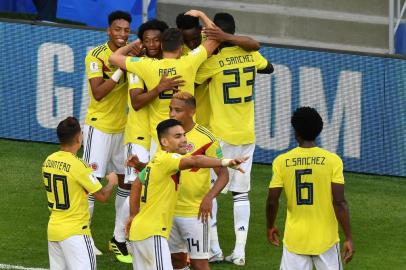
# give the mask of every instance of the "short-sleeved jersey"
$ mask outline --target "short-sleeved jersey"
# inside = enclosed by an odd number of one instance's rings
[[[332,183],[344,184],[343,169],[343,164],[341,159],[335,154],[323,149],[317,147],[309,148],[305,148],[297,147],[288,152],[277,157],[273,163],[273,175],[269,188],[283,187],[287,198],[287,216],[285,225],[284,240],[284,244],[289,251],[297,254],[316,255],[321,254],[330,248],[339,241],[338,230],[338,225],[332,202]]]
[[[110,78],[117,69],[108,62],[108,59],[112,52],[107,43],[106,43],[95,48],[88,53],[85,60],[87,78],[88,80],[88,94],[90,98],[85,121],[86,124],[94,127],[106,133],[120,133],[124,131],[127,118],[127,89],[128,85],[126,76],[123,75],[112,91],[99,101],[96,100],[93,95],[90,86],[89,80],[93,78],[101,77],[106,80]]]
[[[179,88],[179,90],[188,92],[194,95],[194,85],[196,73],[199,67],[207,57],[207,51],[203,46],[199,46],[188,54],[178,59],[167,58],[161,59],[156,59],[132,57],[127,57],[126,62],[127,71],[134,73],[144,81],[149,91],[156,87],[159,83],[162,76],[173,77],[179,75],[183,77],[181,79],[185,81],[185,85]],[[151,136],[158,145],[158,141],[156,131],[156,127],[160,122],[169,118],[169,104],[173,94],[172,90],[161,92],[159,96],[151,102],[149,107],[150,119],[150,124]]]
[[[210,127],[212,132],[222,140],[233,145],[249,144],[255,142],[254,109],[254,98],[253,94],[256,71],[267,68],[268,62],[259,52],[248,52],[238,47],[234,46],[224,48],[217,54],[211,57],[201,65],[196,76],[196,82],[200,84],[211,78],[209,85],[209,89],[211,108]]]
[[[201,201],[210,189],[211,184],[210,169],[208,168],[194,168],[182,171],[180,180],[181,182],[177,203],[175,210],[175,216],[188,217],[197,217]],[[204,155],[215,158],[222,158],[222,152],[218,141],[209,130],[200,125],[196,124],[193,129],[186,133],[188,153],[190,155]]]
[[[89,217],[88,193],[94,193],[102,188],[101,184],[92,174],[93,170],[79,158],[69,152],[62,151],[58,151],[47,157],[42,166],[43,182],[47,192],[48,206],[51,212],[48,227],[48,241],[61,241],[75,235],[90,235],[89,221]]]
[[[150,147],[150,138],[151,138],[149,126],[149,109],[147,105],[136,111],[132,106],[130,92],[133,89],[144,89],[145,86],[143,80],[133,73],[127,73],[128,81],[128,115],[127,122],[124,134],[124,144],[131,143],[137,144],[143,146],[147,151]]]
[[[159,235],[168,238],[172,225],[172,221],[178,193],[179,179],[180,174],[179,165],[182,156],[175,153],[170,153],[160,150],[139,175],[139,178],[143,184],[141,196],[140,210],[133,220],[130,231],[129,239],[135,241],[140,241],[155,235]]]

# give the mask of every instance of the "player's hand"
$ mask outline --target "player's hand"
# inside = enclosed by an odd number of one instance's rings
[[[137,155],[130,155],[127,159],[125,163],[126,166],[129,167],[138,168],[138,167],[140,164],[141,163]]]
[[[345,263],[349,263],[352,259],[355,252],[355,251],[352,240],[345,240],[343,244],[343,259]]]
[[[130,216],[129,217],[126,222],[125,229],[125,234],[127,239],[129,238],[129,234],[131,227],[132,222],[134,218],[135,217]]]
[[[118,177],[116,173],[114,172],[109,173],[106,177],[106,178],[108,181],[108,182],[114,186],[118,184]]]
[[[279,231],[277,227],[271,227],[273,228],[268,228],[267,233],[268,240],[271,244],[275,246],[279,246]]]
[[[237,170],[241,172],[241,173],[245,173],[246,172],[242,169],[240,165],[250,158],[247,155],[246,157],[242,157],[234,159],[223,159],[222,162],[222,166],[225,167],[229,167],[229,168]]]
[[[162,77],[157,88],[159,93],[170,90],[176,91],[180,91],[179,90],[178,88],[185,85],[185,81],[183,80],[181,80],[181,76],[179,75],[177,76],[176,76],[169,78],[166,76],[162,76]]]
[[[129,45],[131,46],[131,51],[127,54],[130,56],[141,56],[143,53],[143,49],[144,49],[142,44],[140,40],[138,39],[135,41],[130,43]]]
[[[204,27],[202,31],[204,35],[206,35],[208,39],[215,40],[221,43],[227,41],[228,41],[229,37],[230,34],[226,33],[219,28],[218,26],[214,25],[210,28]]]
[[[186,15],[187,15],[195,17],[200,17],[203,15],[201,14],[205,14],[203,12],[198,10],[192,10],[194,9],[190,10],[183,14]]]
[[[202,223],[208,223],[209,219],[209,217],[212,218],[212,204],[213,198],[212,198],[209,196],[205,196],[202,201],[200,205],[198,215],[198,219],[201,219]]]

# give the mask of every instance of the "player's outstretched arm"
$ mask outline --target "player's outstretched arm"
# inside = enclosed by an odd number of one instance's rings
[[[147,163],[144,163],[140,161],[137,155],[130,155],[127,159],[125,163],[125,166],[130,167],[136,168],[137,170],[141,171],[146,167]]]
[[[161,92],[170,90],[177,91],[179,87],[183,86],[185,82],[184,80],[181,80],[181,76],[180,75],[170,78],[163,76],[160,81],[159,84],[150,91],[146,91],[143,89],[131,89],[130,92],[131,103],[134,110],[138,110],[145,106],[158,97]]]
[[[243,173],[245,171],[240,168],[240,164],[246,161],[249,157],[244,157],[233,159],[221,159],[213,158],[202,155],[197,155],[195,156],[191,156],[185,157],[180,160],[179,167],[180,170],[184,170],[194,168],[207,168],[228,167],[237,170],[238,170]]]
[[[215,171],[217,175],[217,179],[214,184],[210,190],[205,196],[202,201],[199,208],[198,219],[200,219],[201,218],[203,223],[207,223],[208,221],[209,216],[212,217],[212,204],[213,200],[224,188],[227,184],[229,180],[229,174],[227,168],[221,167],[223,168],[214,168],[214,172]]]
[[[131,187],[129,203],[130,203],[130,214],[126,224],[125,231],[128,239],[129,232],[131,227],[132,221],[137,214],[138,214],[140,206],[140,200],[142,188],[142,185],[140,180],[137,176],[137,178],[133,183]]]
[[[344,184],[332,183],[332,187],[333,203],[335,214],[338,221],[344,232],[345,238],[346,238],[343,245],[343,252],[344,262],[347,263],[351,261],[355,251],[352,239],[352,236],[350,224],[350,218],[348,206],[344,194]]]
[[[247,36],[242,36],[230,34],[223,31],[222,31],[219,27],[215,26],[211,28],[207,28],[203,29],[203,33],[209,38],[207,39],[212,39],[216,40],[221,43],[224,42],[228,42],[240,47],[245,50],[248,51],[255,51],[259,50],[260,46],[259,42]]]
[[[97,200],[101,202],[106,202],[112,193],[112,192],[114,188],[118,183],[118,177],[116,173],[112,172],[106,176],[106,178],[108,181],[107,185],[106,185],[101,189],[93,194],[93,195],[95,198]]]
[[[280,195],[282,191],[282,188],[269,188],[268,196],[266,206],[267,231],[267,233],[268,241],[272,244],[276,246],[279,246],[279,232],[276,226],[275,225],[275,221],[277,216],[279,205],[279,201]]]
[[[123,47],[119,48],[114,52],[110,55],[109,60],[110,64],[111,64],[120,68],[123,70],[126,70],[126,57],[128,57],[128,55],[132,55],[132,53],[130,52],[136,51],[140,48],[141,44],[141,42],[138,38],[137,40],[130,43]]]

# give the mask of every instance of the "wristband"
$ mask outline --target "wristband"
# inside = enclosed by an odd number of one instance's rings
[[[228,167],[229,166],[231,161],[233,160],[231,159],[221,159],[221,166],[224,167]]]
[[[113,74],[111,77],[112,80],[117,83],[120,79],[123,74],[123,71],[121,69],[117,69]]]

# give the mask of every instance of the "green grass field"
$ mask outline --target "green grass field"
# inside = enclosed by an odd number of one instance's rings
[[[46,156],[58,149],[57,145],[40,143],[20,142],[0,139],[0,269],[3,264],[48,268],[46,229],[48,218],[47,200],[41,178],[41,165]],[[352,229],[356,253],[353,260],[345,269],[370,270],[397,270],[406,269],[406,179],[402,178],[376,176],[346,173],[346,194],[350,208]],[[250,230],[247,246],[247,263],[244,269],[266,270],[279,269],[281,248],[271,247],[266,241],[265,218],[264,209],[268,186],[271,175],[271,166],[255,165],[253,169],[252,181]],[[96,244],[105,254],[97,257],[98,269],[132,269],[131,265],[125,265],[117,262],[107,250],[107,241],[111,238],[114,222],[114,197],[106,204],[96,204],[92,230]],[[232,199],[230,195],[220,195],[219,200],[219,237],[223,251],[228,255],[234,244],[232,209]],[[227,263],[214,265],[211,269],[238,269],[239,267]],[[278,216],[278,225],[282,230],[285,214],[284,202]]]

